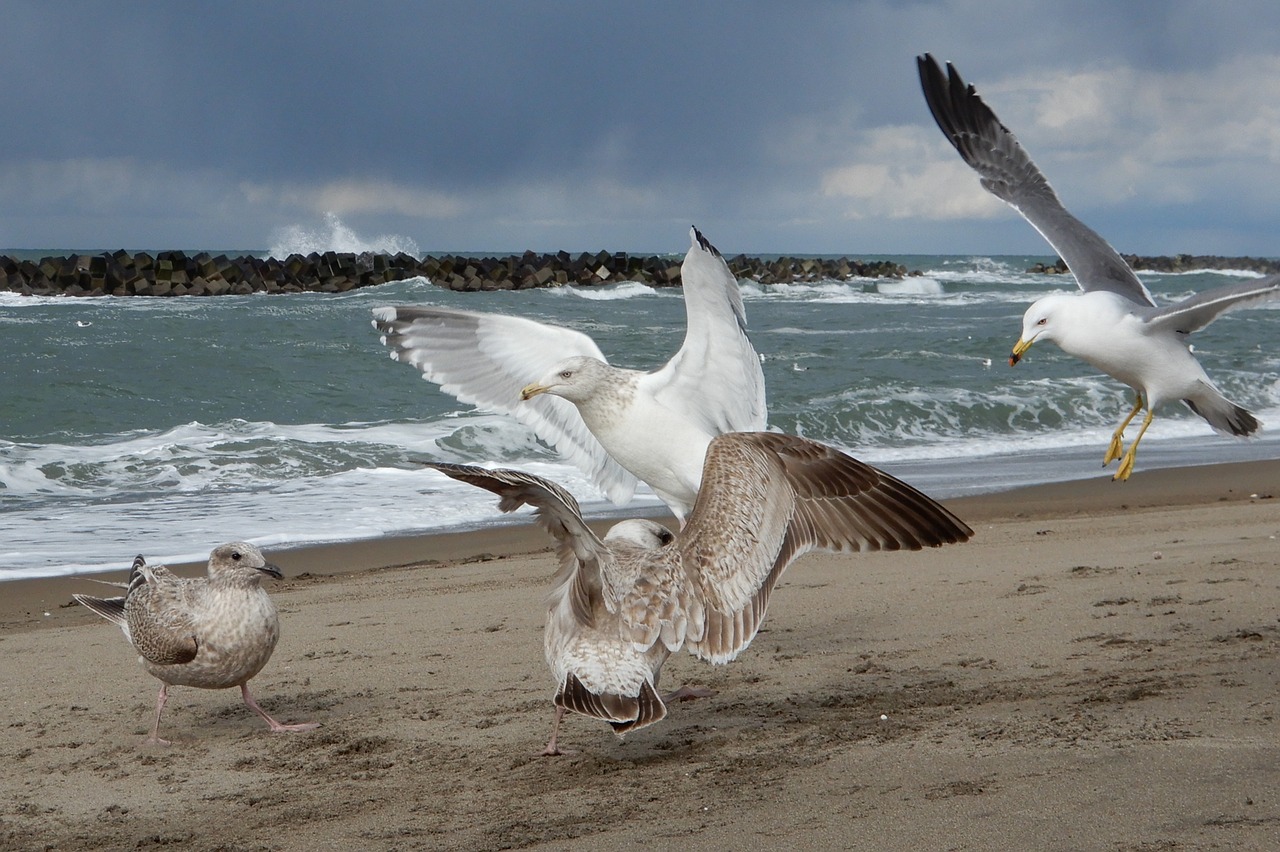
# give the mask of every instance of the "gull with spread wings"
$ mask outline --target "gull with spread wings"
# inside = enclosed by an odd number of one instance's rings
[[[682,348],[663,366],[650,372],[612,367],[592,338],[575,330],[511,316],[431,307],[382,307],[374,310],[374,323],[393,359],[417,367],[426,379],[463,402],[514,416],[588,475],[600,490],[620,506],[630,500],[638,480],[646,482],[683,522],[697,495],[705,452],[711,439],[720,433],[764,429],[766,418],[764,381],[759,358],[747,337],[745,312],[738,284],[719,252],[697,229],[691,229],[692,244],[682,264],[683,293],[687,312],[687,332]]]
[[[620,734],[660,721],[666,714],[665,698],[657,691],[660,669],[670,654],[685,646],[695,656],[715,664],[729,663],[749,645],[763,622],[770,596],[781,574],[798,558],[809,551],[858,552],[923,548],[966,541],[973,531],[940,504],[908,485],[833,448],[800,437],[760,432],[723,434],[710,441],[700,489],[688,521],[678,534],[655,522],[639,519],[621,521],[601,539],[587,526],[573,497],[560,486],[527,472],[428,462],[446,475],[499,494],[501,511],[513,511],[526,503],[536,509],[539,523],[556,539],[561,564],[548,605],[543,648],[555,682],[555,724],[544,754],[560,754],[556,738],[566,710],[607,721]]]
[[[1066,210],[1047,181],[1015,137],[949,62],[945,74],[932,55],[918,56],[918,69],[924,96],[940,129],[966,162],[980,175],[982,187],[1017,210],[1055,249],[1074,275],[1082,294],[1052,294],[1034,302],[1024,315],[1022,334],[1012,350],[1010,365],[1016,365],[1035,342],[1047,340],[1132,388],[1137,396],[1132,409],[1113,434],[1103,464],[1120,461],[1114,480],[1126,480],[1133,470],[1138,445],[1161,405],[1180,400],[1218,432],[1242,437],[1254,434],[1261,426],[1252,413],[1222,396],[1191,352],[1186,337],[1205,327],[1223,313],[1280,298],[1280,275],[1214,288],[1167,306],[1159,306],[1122,257],[1098,234]],[[1126,452],[1123,446],[1124,431],[1145,405],[1147,412],[1138,433]]]

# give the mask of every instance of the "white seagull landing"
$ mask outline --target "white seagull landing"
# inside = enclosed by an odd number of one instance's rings
[[[612,367],[593,340],[581,332],[517,317],[432,307],[393,306],[374,309],[374,323],[393,359],[417,367],[426,379],[464,402],[516,417],[588,475],[602,492],[620,506],[632,497],[637,479],[648,484],[683,522],[696,498],[706,448],[713,437],[724,432],[762,430],[766,420],[764,381],[759,359],[746,334],[745,312],[738,284],[718,251],[695,229],[691,229],[692,244],[682,264],[683,293],[687,312],[687,333],[681,349],[662,367],[651,372]]]
[[[981,176],[981,186],[1017,210],[1052,246],[1073,273],[1082,294],[1052,294],[1034,302],[1024,315],[1022,335],[1011,351],[1010,366],[1016,365],[1032,344],[1045,339],[1134,389],[1137,398],[1131,411],[1114,432],[1103,465],[1120,460],[1114,480],[1126,480],[1133,470],[1137,447],[1160,406],[1180,399],[1219,432],[1244,437],[1261,428],[1253,414],[1223,397],[1190,351],[1186,338],[1225,312],[1280,298],[1280,275],[1214,288],[1165,307],[1157,307],[1151,295],[1118,253],[1101,236],[1066,211],[1047,181],[1013,135],[948,62],[946,74],[931,55],[918,56],[918,68],[924,96],[939,127],[964,160]],[[1127,452],[1123,448],[1124,430],[1145,405],[1148,413]]]
[[[273,732],[307,731],[319,727],[318,723],[283,725],[270,716],[254,701],[247,684],[268,662],[279,637],[277,610],[260,583],[263,576],[282,577],[278,568],[267,562],[258,548],[246,542],[220,544],[210,555],[207,577],[195,579],[179,578],[162,565],[148,566],[142,556],[135,557],[124,597],[104,599],[76,594],[73,599],[120,627],[139,654],[139,663],[161,683],[152,731],[145,743],[168,745],[157,733],[170,684],[212,689],[240,686],[244,703],[267,722]]]
[[[967,541],[973,531],[940,504],[908,485],[841,452],[806,439],[774,433],[732,433],[713,438],[706,456],[701,489],[687,523],[677,535],[651,520],[627,520],[616,524],[602,540],[587,526],[573,497],[558,485],[526,472],[437,463],[427,464],[449,476],[499,494],[501,511],[512,511],[527,503],[536,509],[539,522],[557,539],[561,566],[548,605],[543,647],[555,682],[555,724],[545,754],[558,755],[557,733],[566,710],[607,721],[620,734],[657,722],[666,716],[665,698],[656,691],[661,668],[670,654],[687,645],[691,654],[717,665],[729,662],[750,644],[764,619],[771,592],[786,568],[810,550],[845,552],[910,549]]]

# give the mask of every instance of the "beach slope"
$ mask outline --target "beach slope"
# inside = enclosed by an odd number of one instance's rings
[[[681,653],[664,670],[666,689],[686,683],[713,687],[716,697],[673,705],[667,720],[620,740],[605,725],[571,716],[560,742],[577,755],[538,757],[550,727],[552,686],[542,659],[542,604],[555,564],[543,534],[527,528],[268,554],[291,578],[270,588],[280,610],[282,636],[274,657],[252,685],[260,702],[276,719],[322,721],[314,733],[273,734],[230,692],[174,688],[164,718],[169,748],[143,747],[156,689],[116,629],[69,602],[72,591],[99,593],[93,582],[66,579],[9,583],[0,588],[0,647],[5,689],[0,692],[0,847],[18,849],[180,848],[198,850],[687,848],[737,850],[794,848],[955,849],[1280,849],[1280,478],[1280,462],[1140,472],[1128,483],[1092,480],[947,502],[977,532],[972,543],[919,553],[805,557],[775,591],[764,630],[734,664],[714,669]]]

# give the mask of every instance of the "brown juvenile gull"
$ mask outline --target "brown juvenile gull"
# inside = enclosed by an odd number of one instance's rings
[[[746,335],[745,312],[738,284],[719,253],[695,227],[681,270],[687,317],[687,333],[681,349],[662,367],[651,372],[612,367],[591,337],[577,331],[517,317],[432,307],[379,307],[373,320],[393,358],[421,369],[424,378],[462,401],[516,417],[590,477],[596,486],[619,506],[631,499],[637,480],[647,483],[682,521],[695,502],[707,444],[718,433],[764,429],[766,418],[764,382],[759,358]]]
[[[1035,302],[1024,314],[1022,335],[1011,351],[1010,366],[1016,365],[1032,344],[1045,339],[1134,389],[1136,397],[1133,408],[1114,432],[1103,464],[1121,460],[1114,480],[1125,480],[1132,474],[1137,448],[1160,405],[1180,400],[1218,432],[1242,437],[1254,434],[1261,426],[1253,414],[1222,396],[1188,348],[1187,337],[1225,312],[1280,298],[1280,275],[1214,288],[1160,308],[1120,255],[1098,234],[1069,213],[1015,137],[948,62],[946,75],[931,54],[917,57],[924,96],[939,127],[964,160],[981,176],[981,186],[1017,210],[1054,248],[1073,273],[1082,294],[1051,294]],[[1124,430],[1145,405],[1148,413],[1127,452],[1123,448]]]
[[[806,439],[775,433],[730,433],[713,438],[706,456],[701,489],[687,523],[677,535],[654,521],[636,519],[619,522],[601,539],[587,526],[572,495],[559,486],[527,472],[428,462],[441,473],[500,494],[499,509],[510,512],[527,503],[536,509],[539,523],[556,538],[561,563],[548,604],[543,648],[555,682],[555,723],[544,754],[558,755],[557,732],[566,709],[606,721],[620,734],[657,722],[667,714],[657,688],[661,667],[670,654],[686,645],[693,655],[717,665],[729,662],[748,646],[764,619],[769,597],[780,576],[795,559],[812,550],[844,552],[909,549],[966,541],[973,531],[940,504],[908,485],[837,450]]]
[[[169,744],[158,736],[160,720],[170,684],[220,690],[239,685],[245,704],[265,720],[273,732],[307,731],[320,726],[316,723],[285,725],[276,721],[254,701],[247,684],[267,663],[279,638],[278,612],[260,582],[264,575],[280,579],[281,571],[267,561],[256,545],[236,541],[215,547],[208,562],[207,577],[195,579],[179,578],[162,565],[147,565],[141,554],[134,561],[124,597],[104,599],[76,594],[73,599],[120,627],[139,654],[139,663],[161,682],[153,727],[147,744]]]

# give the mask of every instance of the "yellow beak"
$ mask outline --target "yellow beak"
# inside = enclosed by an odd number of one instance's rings
[[[1032,345],[1033,341],[1026,340],[1020,338],[1013,347],[1009,361],[1010,367],[1015,366],[1021,360],[1023,355]]]
[[[548,387],[537,383],[533,383],[524,387],[521,391],[520,395],[522,400],[526,401],[537,395],[547,392],[549,389]]]

